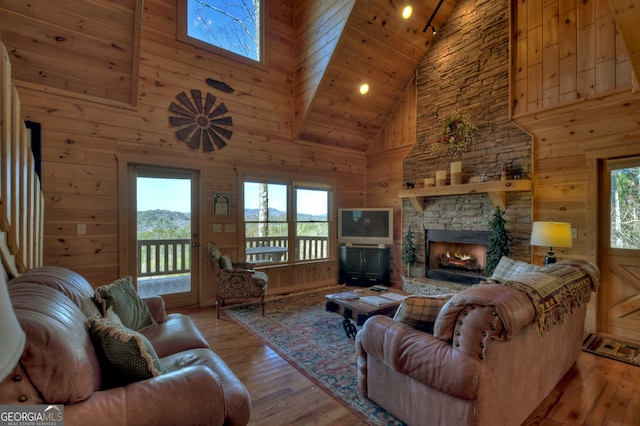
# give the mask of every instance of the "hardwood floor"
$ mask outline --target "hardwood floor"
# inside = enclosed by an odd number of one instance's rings
[[[216,321],[215,308],[196,308],[179,310],[192,317],[212,348],[219,354],[245,385],[251,395],[253,410],[249,425],[332,425],[337,426],[362,425],[366,423],[339,402],[319,388],[251,333],[224,314]],[[576,363],[543,403],[534,412],[524,424],[549,426],[570,425],[640,425],[640,368],[583,352]]]

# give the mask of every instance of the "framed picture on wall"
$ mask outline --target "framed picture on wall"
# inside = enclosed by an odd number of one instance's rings
[[[213,215],[229,215],[229,204],[230,200],[229,193],[223,192],[214,192],[213,201]]]

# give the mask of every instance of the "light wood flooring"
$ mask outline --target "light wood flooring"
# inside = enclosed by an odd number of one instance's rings
[[[251,333],[224,314],[217,321],[214,308],[180,309],[192,317],[212,347],[224,360],[246,386],[251,396],[253,409],[250,425],[322,425],[345,426],[366,424],[356,415],[309,380]],[[552,392],[524,424],[529,425],[563,426],[568,425],[640,425],[640,368],[583,352],[576,363]]]

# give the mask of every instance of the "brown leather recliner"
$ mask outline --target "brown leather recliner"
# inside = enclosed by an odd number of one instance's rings
[[[94,290],[82,276],[65,268],[48,266],[34,269],[8,282],[9,293],[18,319],[27,336],[27,342],[20,362],[0,385],[0,404],[64,404],[64,425],[150,425],[176,424],[187,425],[245,425],[249,420],[251,408],[250,397],[245,387],[224,362],[209,347],[205,339],[188,316],[176,313],[167,315],[161,297],[143,298],[150,308],[157,325],[140,331],[151,343],[160,359],[164,373],[152,378],[131,383],[121,387],[105,388],[106,381],[88,331],[87,318],[100,314],[94,300]]]

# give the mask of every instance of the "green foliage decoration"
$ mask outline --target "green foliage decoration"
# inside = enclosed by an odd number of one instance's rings
[[[501,211],[499,207],[496,207],[492,218],[489,223],[491,233],[488,238],[487,263],[485,271],[487,276],[491,276],[502,256],[510,256],[510,244],[512,239],[505,227],[506,222],[504,218],[504,211]]]
[[[417,251],[414,243],[415,233],[411,229],[410,225],[403,239],[402,248],[402,262],[407,265],[409,270],[410,266],[414,265],[417,259]]]

